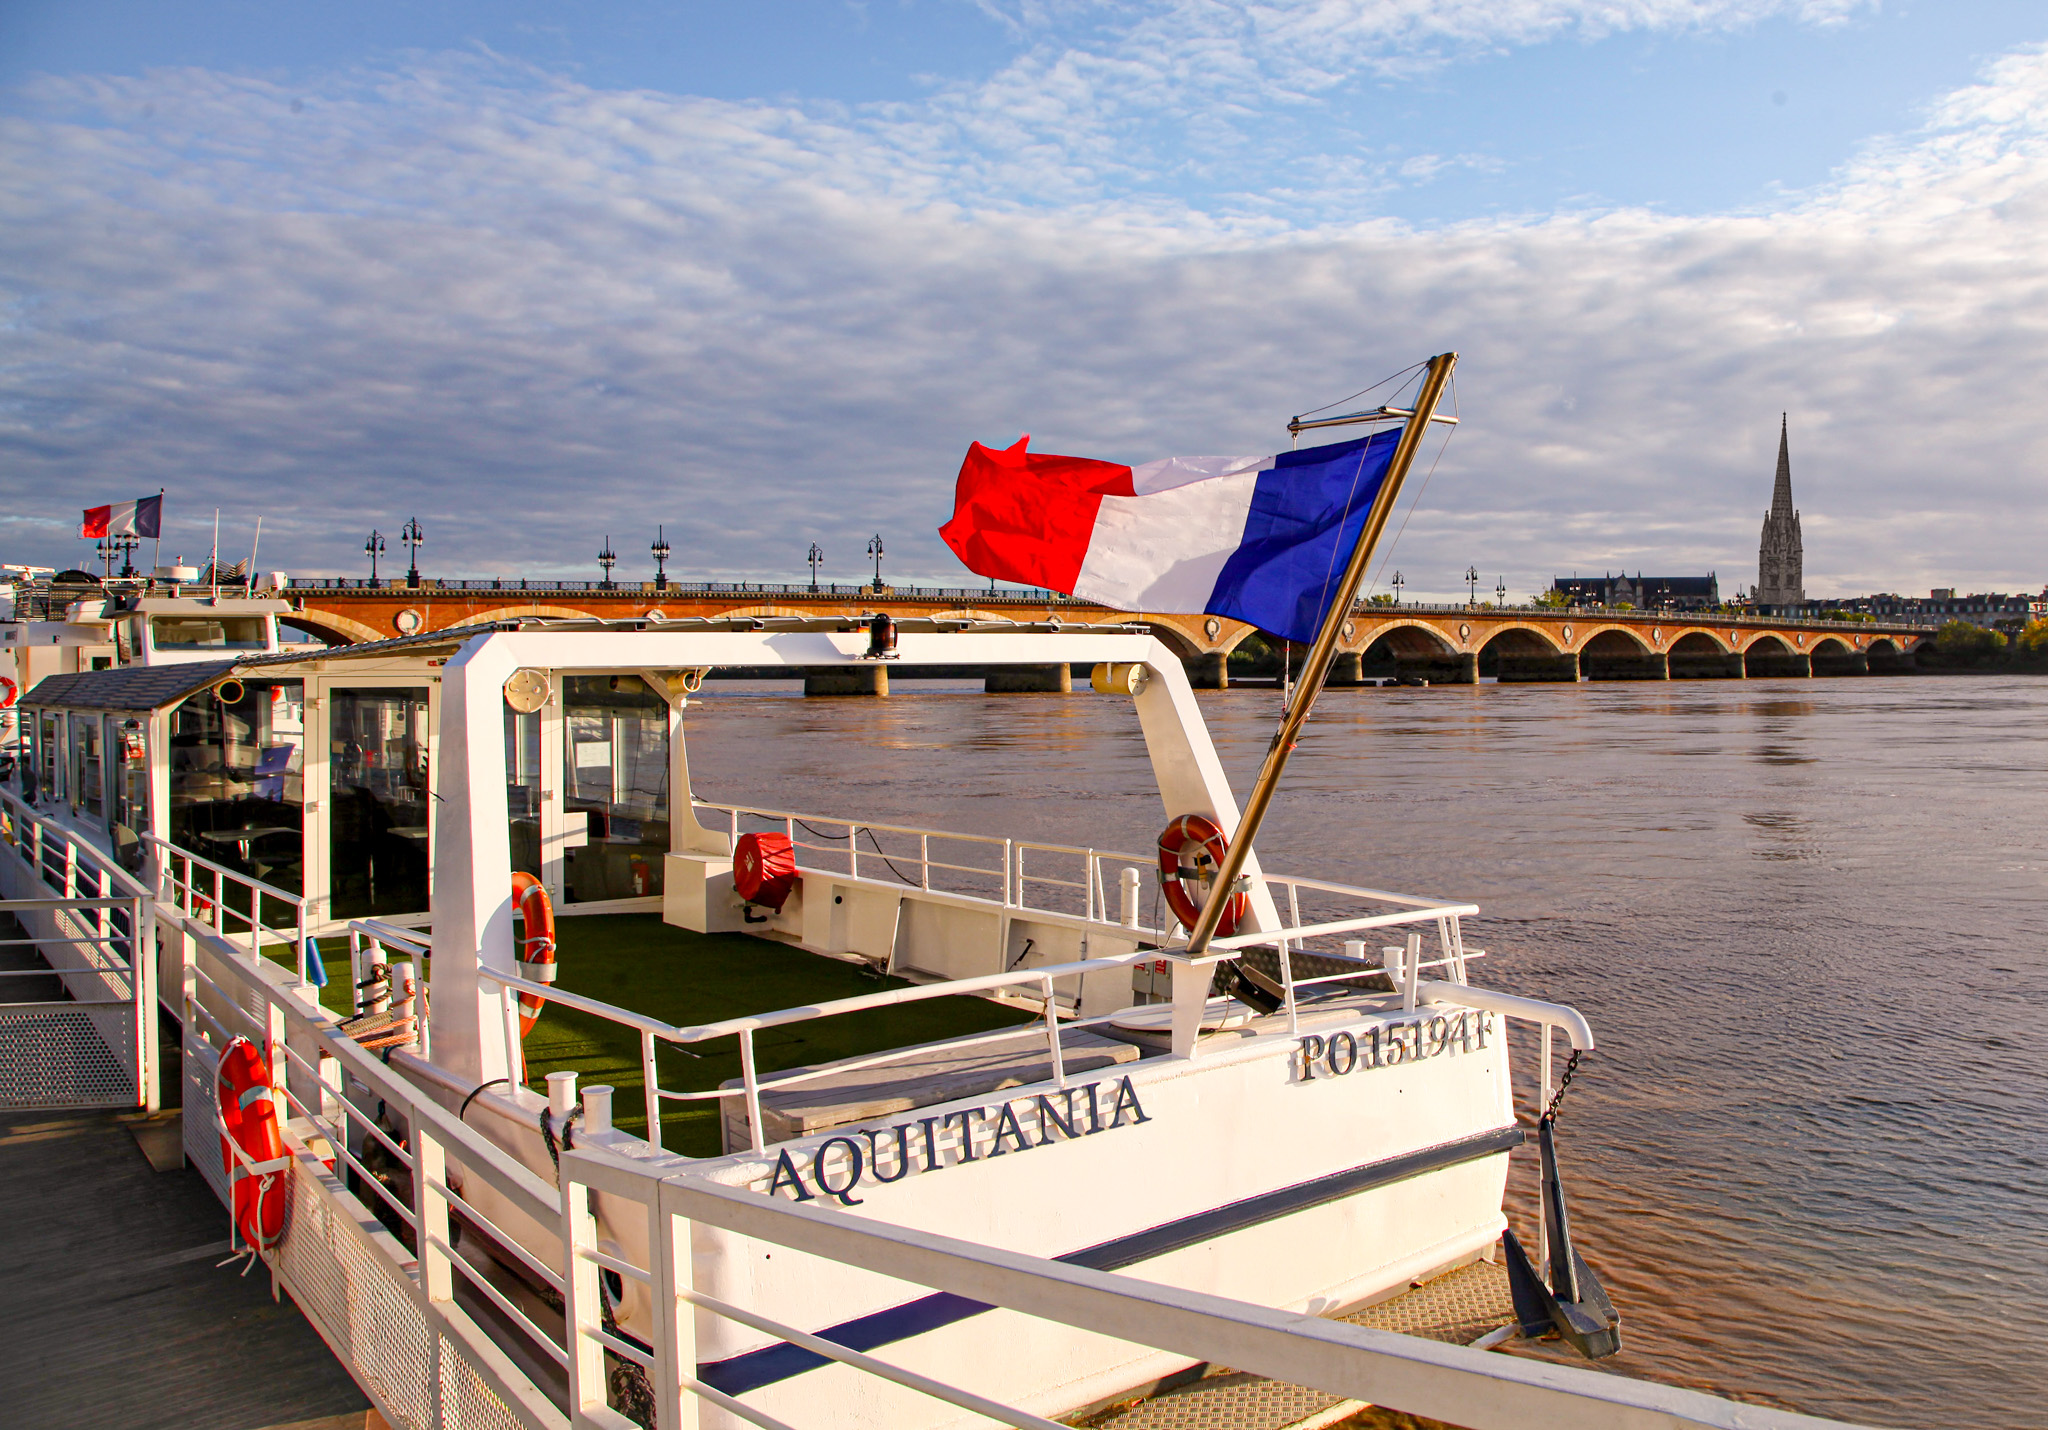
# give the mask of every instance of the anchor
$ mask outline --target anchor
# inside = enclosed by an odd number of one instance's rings
[[[1619,1317],[1597,1277],[1571,1241],[1570,1219],[1558,1170],[1553,1128],[1556,1104],[1537,1123],[1541,1165],[1541,1206],[1550,1260],[1550,1284],[1546,1286],[1511,1229],[1504,1232],[1503,1242],[1512,1298],[1521,1335],[1532,1340],[1553,1334],[1562,1338],[1591,1360],[1606,1357],[1620,1350]]]

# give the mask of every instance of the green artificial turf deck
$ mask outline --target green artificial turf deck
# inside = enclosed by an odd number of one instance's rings
[[[557,923],[559,987],[683,1027],[912,985],[857,966],[743,934],[700,935],[665,924],[655,913],[563,917]],[[984,999],[957,995],[764,1030],[755,1039],[758,1068],[763,1074],[1025,1023],[1032,1015]],[[614,1086],[614,1125],[637,1136],[646,1133],[638,1030],[573,1010],[549,1006],[525,1041],[530,1086],[543,1092],[548,1071],[576,1071],[580,1083]],[[660,1085],[668,1091],[706,1090],[741,1074],[736,1038],[697,1045],[694,1059],[672,1044],[657,1045]],[[718,1103],[664,1103],[662,1144],[683,1155],[707,1157],[721,1154]],[[331,978],[321,997],[325,1007],[350,1012],[346,936],[320,940]]]

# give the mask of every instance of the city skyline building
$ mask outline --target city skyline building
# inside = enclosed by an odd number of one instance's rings
[[[1789,462],[1788,414],[1781,414],[1781,434],[1771,506],[1764,519],[1760,543],[1757,584],[1753,600],[1758,607],[1773,610],[1800,606],[1806,601],[1803,586],[1803,543],[1799,513],[1793,503]]]

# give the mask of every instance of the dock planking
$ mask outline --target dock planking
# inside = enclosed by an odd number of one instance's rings
[[[6,1231],[0,1235],[0,1378],[6,1385],[3,1421],[14,1430],[102,1425],[134,1430],[261,1430],[303,1422],[337,1426],[379,1425],[365,1397],[288,1297],[274,1302],[267,1270],[216,1265],[227,1255],[227,1214],[194,1168],[155,1172],[127,1124],[140,1114],[0,1110],[0,1206],[6,1207]]]

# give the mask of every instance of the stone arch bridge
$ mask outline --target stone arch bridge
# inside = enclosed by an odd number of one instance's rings
[[[1683,612],[1362,604],[1346,622],[1332,684],[1353,684],[1379,676],[1474,684],[1484,672],[1507,682],[1844,675],[1909,671],[1932,630],[1901,624],[1832,622]],[[1147,626],[1181,657],[1198,687],[1225,686],[1231,652],[1257,633],[1243,623],[1215,617],[1118,611],[1046,592],[1005,590],[748,583],[654,585],[490,580],[379,582],[301,579],[285,592],[296,609],[288,623],[331,643],[353,643],[485,621],[523,617],[621,620],[795,616],[856,619],[882,611],[900,618],[935,617]],[[1067,688],[1064,670],[1052,682]]]

